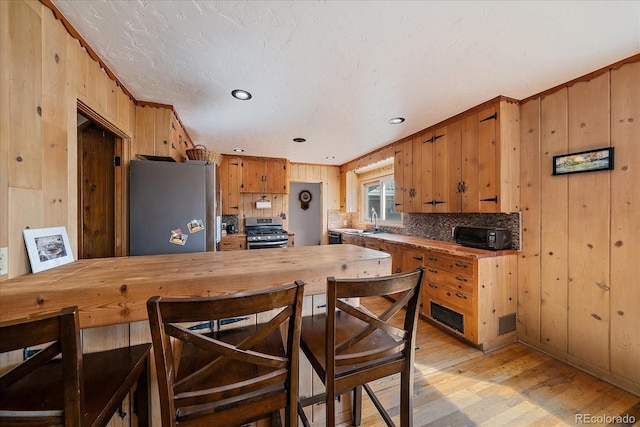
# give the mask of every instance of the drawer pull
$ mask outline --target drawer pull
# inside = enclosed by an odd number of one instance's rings
[[[468,297],[460,293],[456,293],[455,295],[460,298],[463,299],[465,299],[466,301],[467,298]]]
[[[430,256],[429,255],[428,259],[433,262],[439,261],[438,260],[438,258]]]
[[[418,261],[423,262],[423,257],[413,257],[413,259]]]
[[[428,286],[434,289],[438,289],[438,286],[430,282],[429,281]]]
[[[466,270],[467,266],[466,264],[458,263],[456,261],[455,266],[459,268],[465,268]]]
[[[437,270],[430,268],[429,267],[428,271],[434,274],[437,274],[438,272]]]
[[[467,282],[468,280],[466,278],[458,276],[456,276],[456,280],[464,282]]]

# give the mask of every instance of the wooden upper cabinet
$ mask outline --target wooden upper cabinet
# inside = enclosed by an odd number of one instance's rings
[[[290,168],[288,159],[270,158],[242,157],[242,180],[241,193],[274,194],[289,194],[289,188]]]
[[[436,212],[451,212],[449,188],[450,183],[449,180],[450,160],[455,157],[449,151],[450,140],[452,137],[453,130],[448,127],[439,127],[432,131],[425,132],[421,141],[422,163],[422,197],[421,212],[427,213]]]
[[[478,211],[483,212],[495,212],[499,211],[499,202],[500,202],[498,182],[499,170],[499,163],[496,137],[499,120],[496,106],[492,106],[477,113],[478,125],[478,196],[479,202]]]
[[[223,156],[219,169],[219,177],[222,194],[222,202],[221,207],[223,215],[238,215],[240,212],[240,193],[242,182],[242,176],[241,159],[238,157],[233,157]]]
[[[426,129],[410,138],[399,141],[394,145],[395,161],[394,177],[396,182],[396,193],[397,211],[430,213],[435,212],[477,212],[516,212],[519,208],[519,140],[518,123],[519,109],[516,103],[503,99],[497,99],[458,117],[454,120],[446,120],[443,124]]]
[[[395,212],[419,212],[422,194],[421,187],[422,178],[421,143],[421,136],[419,135],[412,138],[406,138],[396,143],[394,147],[394,181],[396,189],[395,198],[396,205]]]
[[[191,148],[193,144],[172,109],[163,107],[157,107],[146,105],[136,106],[136,129],[134,154],[140,154],[171,157],[178,162],[182,162],[186,161],[186,149]]]

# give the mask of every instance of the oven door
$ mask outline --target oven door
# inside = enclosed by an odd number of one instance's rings
[[[247,249],[261,249],[280,248],[284,248],[288,247],[288,241],[254,241],[250,242],[247,242]]]

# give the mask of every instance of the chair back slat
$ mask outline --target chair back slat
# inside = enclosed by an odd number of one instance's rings
[[[341,285],[336,290],[336,298],[355,298],[360,297],[383,296],[403,292],[412,288],[415,286],[415,279],[416,271],[400,273],[390,276],[366,278],[354,278],[336,279],[333,277],[328,277],[328,283],[337,280]]]
[[[287,408],[285,425],[290,426],[295,412],[298,386],[299,346],[301,315],[304,283],[298,282],[256,292],[202,298],[171,298],[153,297],[147,303],[160,390],[162,426],[168,427],[190,420],[211,426],[249,423],[269,415],[277,408]],[[263,313],[269,313],[270,319],[262,323],[255,322],[250,325],[220,327],[221,321],[246,316],[256,319]],[[202,322],[206,325],[213,325],[214,330],[188,327],[195,322]]]
[[[400,373],[400,417],[402,427],[412,426],[413,371],[414,353],[421,287],[424,270],[420,267],[415,271],[370,278],[327,278],[327,312],[303,318],[301,347],[326,389],[325,394],[301,399],[299,412],[304,426],[310,425],[302,407],[318,402],[317,397],[324,398],[327,427],[335,426],[336,399],[345,392],[354,391],[354,406],[352,410],[352,425],[361,425],[361,408],[359,404],[363,387],[388,425],[393,425],[391,418],[367,383],[395,374]],[[377,315],[360,304],[364,297],[390,296],[396,301],[387,309]]]
[[[210,305],[202,304],[204,298],[164,298],[160,308],[163,320],[167,323],[173,323],[215,319],[221,319],[241,316],[268,311],[272,307],[283,307],[288,304],[284,303],[295,297],[297,291],[295,286],[288,286],[284,289],[273,288],[265,290],[264,293],[239,293],[213,297],[216,302]],[[215,305],[216,313],[210,312]]]
[[[20,350],[24,348],[49,343],[42,350],[3,374],[0,378],[0,402],[9,402],[9,398],[2,398],[4,392],[8,393],[9,387],[21,381],[24,382],[32,372],[48,363],[61,354],[64,401],[64,408],[42,408],[36,407],[32,410],[12,410],[5,407],[0,403],[0,425],[12,423],[28,425],[46,425],[52,420],[63,421],[66,426],[79,426],[82,422],[84,412],[84,384],[82,380],[82,354],[79,342],[79,320],[77,307],[67,307],[56,313],[41,315],[19,320],[0,323],[0,333],[2,337],[1,352]]]

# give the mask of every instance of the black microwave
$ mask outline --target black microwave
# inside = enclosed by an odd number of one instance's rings
[[[464,246],[482,249],[495,250],[511,249],[512,245],[510,230],[502,228],[475,226],[458,226],[454,228],[454,238],[457,243]]]

